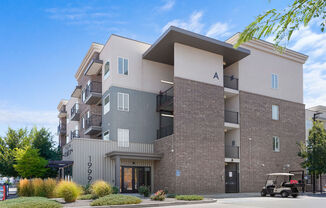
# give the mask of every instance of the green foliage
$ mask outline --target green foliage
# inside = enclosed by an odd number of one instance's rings
[[[172,193],[166,195],[168,196],[165,197],[170,198],[176,198],[177,195],[175,194],[170,194]]]
[[[165,200],[166,196],[165,192],[162,190],[160,190],[155,193],[155,194],[150,197],[152,201],[153,200],[157,200],[161,201]]]
[[[119,192],[119,188],[115,186],[113,186],[112,189],[112,194],[118,194]]]
[[[203,197],[198,195],[179,195],[175,197],[177,200],[183,200],[190,201],[199,200],[203,200]]]
[[[4,201],[0,201],[0,208],[61,208],[62,206],[61,204],[53,200],[50,200],[46,198],[40,197],[19,197],[21,198],[9,199]]]
[[[83,194],[91,194],[91,186],[92,185],[88,184],[82,187],[83,189]]]
[[[56,186],[55,191],[55,193],[57,197],[63,198],[65,202],[72,202],[76,201],[76,200],[81,193],[82,192],[81,187],[79,187],[76,183],[67,181],[62,181]]]
[[[112,194],[100,198],[92,202],[91,201],[91,206],[98,206],[111,205],[115,205],[132,204],[137,204],[141,203],[141,199],[137,197],[133,196],[124,195],[118,194]]]
[[[139,189],[139,193],[142,195],[144,195],[144,197],[149,197],[150,193],[150,191],[149,187],[145,186],[140,186]]]
[[[86,195],[81,195],[77,198],[80,200],[88,200],[97,199],[98,197],[92,194],[84,194]]]
[[[43,177],[47,170],[48,169],[44,167],[47,165],[47,161],[43,158],[39,156],[38,149],[33,149],[32,147],[28,146],[21,149],[16,149],[15,154],[15,158],[16,164],[13,165],[15,169],[19,175],[25,178],[39,177]]]
[[[95,181],[91,186],[91,193],[96,196],[98,197],[102,197],[108,195],[112,193],[112,189],[110,185],[106,182],[102,180],[97,180],[99,181]]]
[[[25,196],[25,197],[29,197],[34,195],[34,191],[33,184],[27,179],[21,179],[18,185],[18,195],[22,197]]]
[[[291,5],[284,9],[279,11],[275,9],[268,10],[263,14],[259,15],[256,20],[249,24],[241,34],[237,42],[234,47],[239,47],[242,43],[246,42],[255,38],[259,39],[262,37],[267,37],[271,35],[275,35],[274,39],[275,45],[280,49],[284,49],[278,45],[282,44],[287,44],[291,37],[294,31],[298,30],[302,25],[306,26],[310,23],[312,19],[316,19],[320,24],[320,28],[322,32],[324,32],[326,21],[326,0],[295,0]]]
[[[308,169],[310,173],[319,174],[321,174],[326,173],[326,162],[325,164],[326,158],[326,132],[324,128],[323,123],[319,121],[315,121],[312,128],[309,132],[309,136],[308,139],[307,144],[303,143],[300,143],[300,150],[298,154],[298,155],[305,160],[302,163],[302,167]]]

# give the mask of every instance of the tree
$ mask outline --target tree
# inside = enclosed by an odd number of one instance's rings
[[[6,176],[14,176],[14,177],[18,176],[18,174],[14,168],[13,166],[15,163],[14,157],[15,149],[18,148],[22,148],[26,146],[31,144],[31,140],[28,136],[28,134],[27,129],[24,129],[14,130],[10,128],[9,127],[5,137],[0,137],[0,174]]]
[[[33,149],[32,147],[28,146],[20,149],[17,148],[15,152],[15,158],[16,164],[13,165],[14,169],[16,170],[19,175],[25,178],[39,177],[43,177],[47,171],[48,170],[45,166],[47,165],[47,160],[46,160],[39,155],[39,150],[37,149]]]
[[[307,168],[310,174],[315,175],[320,175],[326,173],[326,162],[325,164],[326,158],[326,132],[324,128],[323,123],[319,121],[315,121],[314,120],[312,129],[309,131],[309,135],[307,143],[300,143],[300,152],[297,154],[305,160],[301,163],[301,164],[303,168]]]
[[[274,40],[276,46],[281,50],[280,44],[286,45],[291,38],[294,31],[298,30],[302,25],[306,26],[314,19],[319,22],[321,31],[324,32],[326,24],[326,0],[295,0],[292,5],[282,10],[278,11],[275,9],[269,10],[262,14],[257,17],[256,20],[249,24],[241,34],[237,42],[234,47],[239,47],[242,43],[246,42],[255,38],[259,39],[262,37],[267,37],[271,35],[275,35]]]

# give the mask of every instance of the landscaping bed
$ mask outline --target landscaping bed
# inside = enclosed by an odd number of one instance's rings
[[[118,194],[112,194],[105,196],[95,200],[92,203],[91,201],[91,206],[98,206],[111,205],[115,205],[132,204],[137,204],[141,203],[142,200],[140,198],[133,196]]]
[[[0,208],[61,208],[62,206],[63,205],[53,200],[48,199],[43,197],[19,197],[21,198],[9,199],[4,201],[0,201]]]

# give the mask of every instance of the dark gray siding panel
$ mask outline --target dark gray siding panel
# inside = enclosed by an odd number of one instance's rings
[[[103,132],[110,130],[110,140],[117,141],[117,129],[120,128],[125,129],[129,129],[129,136],[130,142],[153,143],[157,136],[156,133],[159,126],[159,114],[156,110],[156,94],[134,90],[112,86],[103,94],[102,105],[104,109],[104,100],[107,94],[110,94],[110,111],[106,114],[103,114],[102,124],[102,128]],[[129,93],[129,111],[119,111],[117,107],[117,97],[118,92],[125,93]]]

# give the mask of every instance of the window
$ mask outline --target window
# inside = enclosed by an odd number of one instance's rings
[[[104,110],[103,108],[104,114],[105,114],[110,111],[110,94],[108,94],[104,99]]]
[[[129,94],[125,93],[122,93],[118,92],[118,110],[123,111],[129,111]]]
[[[123,147],[129,147],[129,129],[118,129],[118,146]]]
[[[119,57],[118,60],[118,73],[121,74],[128,75],[128,59]]]
[[[279,120],[279,106],[277,105],[272,105],[272,119],[275,120]]]
[[[272,88],[274,89],[278,89],[278,75],[274,74],[272,74]]]
[[[279,152],[280,150],[280,142],[278,137],[276,136],[274,136],[273,139],[273,151],[275,152]]]
[[[110,136],[109,131],[107,131],[103,133],[103,140],[109,140],[109,134]]]
[[[82,127],[84,130],[85,126],[85,119],[86,118],[82,117]]]
[[[84,88],[82,91],[82,100],[84,103],[85,99],[85,95],[86,97],[85,90]]]
[[[109,77],[110,72],[109,74],[110,70],[110,63],[111,62],[107,61],[104,66],[104,74],[103,72],[104,76],[104,80],[105,79],[108,77]]]

